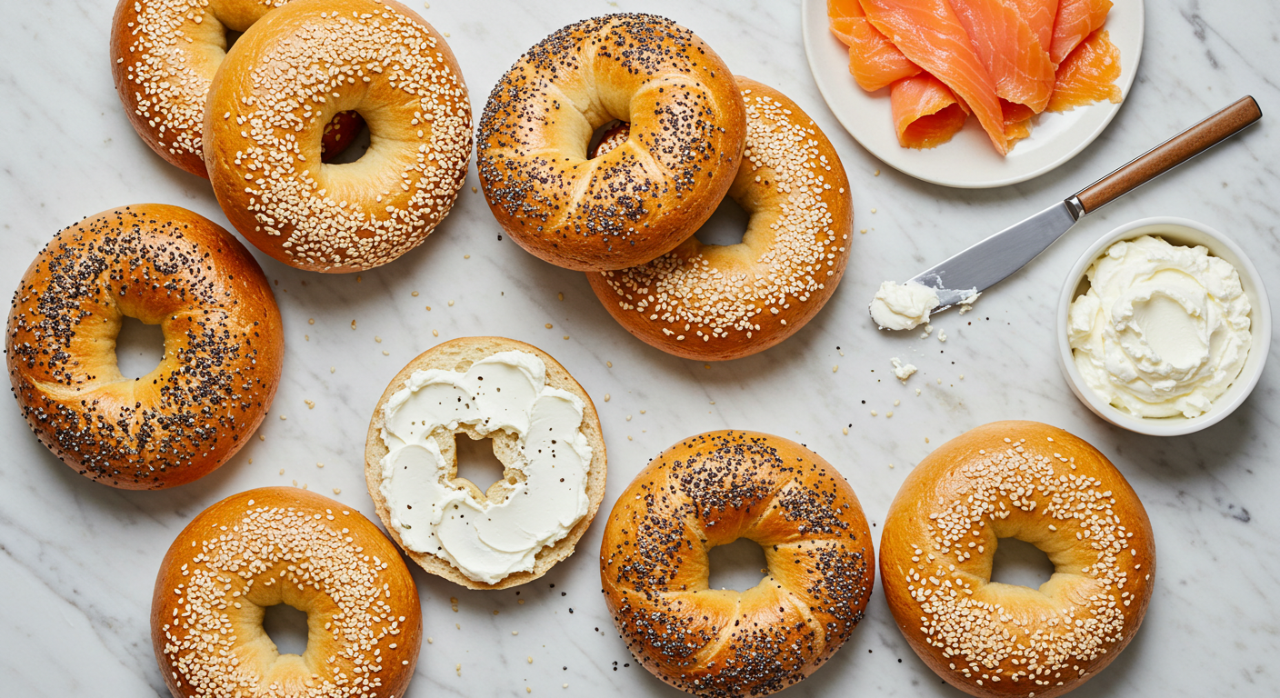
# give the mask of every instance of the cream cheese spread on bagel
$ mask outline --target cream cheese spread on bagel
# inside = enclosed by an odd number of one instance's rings
[[[548,385],[545,364],[538,356],[522,351],[504,351],[475,362],[464,372],[433,369],[415,371],[402,389],[391,396],[384,408],[382,438],[389,452],[383,457],[380,490],[390,510],[391,525],[409,550],[439,556],[474,581],[492,584],[513,573],[533,570],[538,551],[564,538],[590,509],[587,485],[593,450],[583,430],[585,403],[574,394]],[[440,429],[450,437],[463,424],[482,437],[505,435],[505,477],[483,497],[452,476],[454,465],[446,460],[432,434]]]

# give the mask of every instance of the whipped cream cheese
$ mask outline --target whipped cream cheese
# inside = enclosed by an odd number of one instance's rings
[[[453,564],[470,579],[492,585],[512,573],[533,570],[537,552],[565,537],[590,509],[587,485],[592,449],[583,431],[584,403],[576,395],[547,385],[545,365],[539,356],[520,351],[506,351],[475,362],[465,373],[433,369],[414,372],[403,389],[392,395],[385,406],[382,439],[390,452],[383,458],[380,489],[390,511],[391,524],[408,550],[435,555]],[[450,480],[452,464],[445,461],[435,438],[450,438],[464,424],[482,436],[509,436],[507,471],[516,473],[500,484],[501,500],[477,499],[467,487]]]
[[[872,317],[881,329],[898,330],[909,330],[927,322],[931,311],[939,305],[939,299],[935,290],[915,282],[909,282],[900,285],[892,281],[884,281],[876,293],[870,307]]]
[[[1237,270],[1226,261],[1210,255],[1205,247],[1173,246],[1160,237],[1146,236],[1114,244],[1088,269],[1089,291],[1073,301],[1069,311],[1069,341],[1076,365],[1088,386],[1114,406],[1141,417],[1160,418],[1181,415],[1190,418],[1203,414],[1240,374],[1251,345],[1249,300],[1243,291]]]

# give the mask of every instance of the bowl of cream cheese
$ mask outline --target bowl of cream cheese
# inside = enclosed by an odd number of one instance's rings
[[[1182,218],[1157,217],[1138,220],[1116,229],[1092,245],[1072,268],[1061,293],[1057,316],[1059,349],[1065,376],[1074,393],[1090,410],[1109,422],[1135,432],[1160,436],[1183,435],[1204,429],[1226,418],[1245,400],[1260,378],[1269,349],[1272,315],[1260,275],[1244,251],[1229,238],[1203,224]]]

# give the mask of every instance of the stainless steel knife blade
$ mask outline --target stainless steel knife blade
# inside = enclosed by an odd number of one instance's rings
[[[1072,227],[1083,213],[1079,202],[1073,197],[1056,204],[975,244],[941,263],[913,277],[910,281],[935,289],[939,298],[939,306],[932,312],[940,312],[997,283],[1027,264]]]

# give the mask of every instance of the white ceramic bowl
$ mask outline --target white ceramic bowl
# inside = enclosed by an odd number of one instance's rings
[[[1159,436],[1178,436],[1202,430],[1223,420],[1245,401],[1259,380],[1268,354],[1271,335],[1271,309],[1261,277],[1245,252],[1235,242],[1209,227],[1191,220],[1173,217],[1153,217],[1138,220],[1117,228],[1090,246],[1068,274],[1059,300],[1057,316],[1057,340],[1064,375],[1076,396],[1093,412],[1108,422],[1137,433]],[[1202,245],[1213,255],[1230,263],[1238,272],[1245,293],[1249,299],[1252,343],[1242,372],[1225,392],[1214,401],[1209,411],[1196,417],[1141,418],[1113,406],[1087,385],[1075,364],[1068,338],[1068,318],[1071,301],[1089,289],[1085,273],[1096,259],[1115,242],[1137,238],[1144,235],[1158,236],[1173,244],[1192,246]]]

